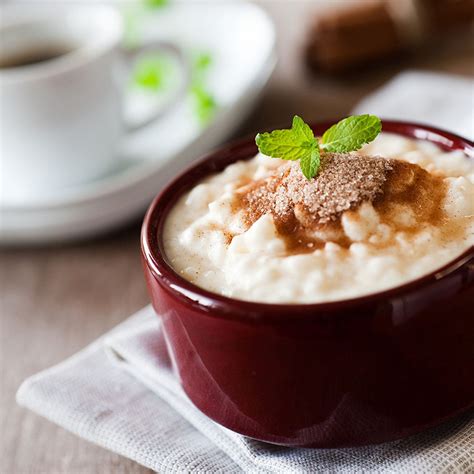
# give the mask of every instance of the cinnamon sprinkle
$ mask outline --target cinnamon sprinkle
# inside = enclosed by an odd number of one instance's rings
[[[298,163],[294,162],[282,165],[269,177],[251,184],[241,189],[242,199],[242,206],[246,211],[246,218],[251,224],[264,214],[271,213],[279,226],[283,224],[294,215],[306,227],[328,223],[337,220],[343,212],[352,208],[364,201],[374,201],[381,192],[388,173],[393,167],[393,160],[366,156],[355,153],[344,154],[336,153],[329,153],[321,155],[321,167],[315,179],[307,180],[302,174]]]
[[[323,247],[328,240],[348,249],[352,243],[343,230],[340,218],[343,212],[355,209],[364,202],[371,202],[379,213],[382,221],[390,224],[393,204],[402,204],[412,209],[419,223],[428,222],[434,225],[439,224],[443,217],[441,204],[445,194],[445,187],[441,178],[431,174],[417,165],[398,160],[361,155],[357,153],[344,154],[329,153],[321,155],[321,167],[316,177],[310,181],[305,178],[296,162],[285,163],[278,168],[268,177],[243,186],[237,190],[236,209],[242,211],[245,226],[249,227],[264,214],[272,214],[278,233],[286,240],[287,253],[299,253],[310,252]]]

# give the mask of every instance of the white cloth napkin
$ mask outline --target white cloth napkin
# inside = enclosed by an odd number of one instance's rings
[[[200,413],[191,403],[179,386],[172,372],[159,320],[150,307],[146,307],[121,325],[66,361],[26,380],[17,393],[18,402],[79,436],[127,457],[161,473],[239,473],[376,472],[402,472],[411,473],[434,472],[474,472],[472,441],[474,437],[474,417],[470,413],[429,431],[404,440],[368,447],[332,450],[295,449],[268,445],[248,439],[219,426]]]
[[[427,124],[456,133],[464,137],[474,140],[474,80],[463,77],[429,72],[413,71],[402,72],[377,91],[363,99],[352,111],[356,114],[369,113],[377,115],[386,119],[404,120]]]

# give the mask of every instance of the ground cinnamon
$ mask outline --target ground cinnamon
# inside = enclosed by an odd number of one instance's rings
[[[445,193],[445,188],[441,179],[418,166],[398,160],[364,155],[355,152],[343,154],[328,153],[321,155],[321,167],[315,178],[308,180],[304,177],[297,162],[284,163],[268,177],[243,186],[237,192],[237,208],[242,211],[244,223],[248,228],[263,215],[271,214],[278,232],[286,241],[287,251],[296,253],[307,252],[323,247],[328,240],[348,248],[352,242],[343,231],[340,218],[343,212],[355,209],[364,202],[372,202],[382,220],[390,224],[390,214],[395,204],[407,206],[414,212],[417,222],[437,223],[442,216],[442,203]]]

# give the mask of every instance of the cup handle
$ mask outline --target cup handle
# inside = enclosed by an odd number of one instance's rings
[[[161,40],[150,41],[143,45],[124,50],[123,52],[129,70],[131,70],[132,65],[139,56],[148,52],[164,51],[176,58],[178,65],[181,71],[181,84],[177,89],[164,104],[151,114],[143,119],[134,123],[128,123],[125,119],[125,128],[128,133],[137,131],[146,127],[152,123],[160,119],[165,115],[183,98],[190,83],[190,70],[189,65],[182,50],[176,45],[170,42]]]

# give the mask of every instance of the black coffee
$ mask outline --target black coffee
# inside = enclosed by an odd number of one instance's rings
[[[23,67],[51,61],[71,52],[71,48],[69,48],[58,46],[50,46],[48,47],[40,47],[23,51],[10,55],[11,56],[0,57],[0,69]]]

